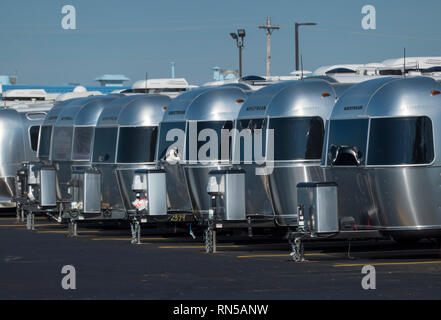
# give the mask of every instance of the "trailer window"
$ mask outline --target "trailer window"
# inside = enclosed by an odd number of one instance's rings
[[[118,149],[117,162],[122,163],[134,163],[153,162],[156,147],[158,127],[120,127]]]
[[[324,133],[324,127],[323,120],[319,117],[293,117],[291,118],[276,118],[270,119],[269,128],[274,130],[274,160],[307,160],[320,159],[322,150]]]
[[[115,155],[117,138],[118,128],[116,127],[110,127],[108,128],[96,128],[95,133],[93,155],[93,162],[106,163],[115,163]]]
[[[55,127],[54,132],[53,140],[53,144],[52,159],[55,160],[70,160],[71,156],[72,141],[73,129],[72,127]]]
[[[37,151],[38,145],[38,139],[40,128],[40,126],[31,126],[29,130],[29,136],[31,148],[33,151]]]
[[[237,130],[235,140],[235,154],[237,151],[236,147],[240,149],[239,153],[240,159],[237,159],[237,155],[234,156],[235,161],[239,160],[241,164],[242,163],[254,162],[256,153],[255,150],[255,139],[261,139],[261,150],[257,150],[257,152],[263,159],[265,155],[266,145],[266,121],[265,117],[260,119],[244,119],[236,121],[236,128]],[[261,129],[261,136],[258,135],[256,129]]]
[[[360,160],[360,165],[365,163],[365,156],[368,126],[369,120],[367,119],[352,119],[348,120],[330,120],[330,129],[327,150],[327,160],[328,166],[333,161],[334,161],[333,165],[343,165],[341,166],[355,165],[354,160]],[[357,159],[352,159],[350,153],[347,153],[347,157],[343,156],[338,159],[336,157],[336,151],[340,148],[347,148],[346,151],[351,149],[357,153]]]
[[[391,165],[414,164],[427,164],[432,162],[434,158],[433,136],[431,120],[427,117],[401,117],[399,118],[375,118],[371,120],[368,161],[368,165]]]
[[[92,138],[93,136],[93,127],[76,127],[74,135],[73,154],[73,160],[89,160],[90,158]]]
[[[173,137],[172,135],[173,141],[167,141],[167,133],[174,135],[175,132],[170,131],[173,130],[179,130],[182,134],[180,143],[183,144],[179,147],[181,148],[180,152],[183,153],[183,147],[185,136],[184,137],[185,129],[185,122],[165,122],[160,124],[159,131],[160,131],[159,144],[157,156],[157,159],[165,159],[167,152],[168,148],[173,144],[179,140],[177,136]]]
[[[50,147],[51,136],[52,130],[52,126],[42,126],[39,140],[38,157],[42,158],[46,158],[49,157]]]
[[[207,160],[215,161],[222,160],[227,160],[230,158],[226,156],[226,159],[221,159],[222,155],[222,147],[221,142],[222,134],[222,130],[232,130],[233,125],[233,121],[202,121],[198,122],[193,122],[193,124],[187,123],[186,144],[186,159],[190,161],[202,160],[204,159],[199,159],[199,153],[200,151]],[[215,154],[213,149],[208,147],[210,142],[211,136],[204,137],[205,140],[199,141],[200,133],[206,129],[213,130],[216,134],[217,155]],[[196,135],[194,138],[190,137],[190,131],[189,127],[194,124],[196,125]],[[190,144],[195,144],[196,147],[195,154],[191,154],[190,149]],[[231,151],[231,137],[229,140],[229,147]],[[204,151],[200,149],[204,146]]]

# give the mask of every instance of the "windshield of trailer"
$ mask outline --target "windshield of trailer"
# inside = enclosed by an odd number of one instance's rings
[[[178,135],[180,140],[179,143],[183,144],[179,147],[181,148],[180,152],[182,155],[185,133],[185,124],[186,126],[185,121],[180,122],[164,122],[160,124],[159,129],[159,134],[160,134],[158,146],[157,159],[165,159],[167,155],[167,152],[170,146],[179,141],[178,140]]]
[[[300,160],[317,160],[321,159],[324,131],[324,127],[323,120],[319,117],[291,117],[287,118],[272,118],[269,122],[269,128],[274,130],[274,161]]]
[[[235,138],[235,145],[234,152],[237,152],[237,148],[239,148],[239,159],[240,163],[248,163],[253,162],[257,160],[263,160],[265,156],[266,144],[266,127],[267,121],[265,117],[260,119],[244,119],[236,121],[236,128],[237,130]],[[256,145],[260,145],[260,150],[255,150]],[[235,161],[237,161],[237,153],[234,157]],[[257,154],[260,159],[255,159]]]
[[[230,134],[233,127],[233,121],[229,120],[224,120],[220,121],[203,121],[187,123],[186,142],[186,160],[191,161],[219,161],[223,160],[227,162],[230,158],[231,142],[231,136]],[[195,137],[190,136],[190,125],[195,125],[196,133]],[[195,152],[189,147],[192,143],[196,148]],[[224,143],[222,143],[222,134],[224,134]]]
[[[433,133],[431,120],[427,117],[421,117],[378,118],[371,118],[368,157],[368,165],[417,165],[428,164],[432,162],[434,158]]]
[[[138,163],[153,162],[156,147],[158,128],[157,126],[151,126],[149,127],[121,127],[119,135],[117,163]]]
[[[96,128],[95,131],[94,143],[93,156],[93,163],[115,163],[116,144],[117,140],[118,128],[116,127],[106,127],[104,128]]]
[[[93,127],[76,127],[74,133],[73,156],[73,160],[90,160],[91,152],[91,148],[93,133]]]
[[[45,125],[47,126],[42,126],[39,139],[38,156],[40,158],[47,158],[49,157],[50,149],[50,145],[52,129],[52,126],[51,126]]]
[[[31,148],[33,151],[37,151],[38,145],[38,139],[40,128],[40,126],[36,125],[38,126],[31,126],[29,129],[29,140]]]
[[[365,157],[369,119],[364,119],[331,120],[327,148],[327,164],[337,166],[356,166],[365,164]]]
[[[72,141],[73,131],[73,127],[55,127],[54,131],[53,140],[52,156],[52,160],[59,161],[66,161],[71,159]]]

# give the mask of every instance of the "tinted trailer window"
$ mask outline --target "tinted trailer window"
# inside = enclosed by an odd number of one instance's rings
[[[324,127],[323,120],[319,117],[293,117],[291,118],[276,118],[270,119],[269,128],[274,130],[274,160],[316,160],[321,159],[322,147],[323,147]]]
[[[434,158],[433,136],[431,120],[427,117],[401,117],[399,118],[375,118],[371,119],[368,155],[368,165],[392,165],[415,164],[428,164],[432,162]]]
[[[43,158],[47,158],[49,157],[50,149],[50,145],[52,129],[52,126],[42,126],[39,140],[39,144],[38,157]]]
[[[221,159],[222,153],[221,142],[222,134],[222,130],[231,130],[233,127],[233,122],[229,120],[227,121],[207,121],[195,122],[197,130],[196,129],[197,134],[196,137],[197,141],[190,141],[190,137],[189,124],[187,125],[186,140],[186,159],[192,161],[201,160],[195,158],[198,157],[201,147],[208,143],[210,140],[209,136],[205,138],[205,141],[199,141],[199,135],[203,130],[208,129],[212,130],[216,133],[217,137],[217,158],[215,154],[211,154],[211,149],[208,149],[205,155],[208,159],[217,161],[218,160],[228,160],[229,156],[225,159]],[[193,144],[197,143],[197,150],[196,154],[190,154],[190,149],[189,145],[193,143]],[[229,141],[229,153],[231,156],[231,135]]]
[[[40,126],[33,126],[29,128],[29,136],[31,148],[33,151],[37,151],[38,145],[38,137],[40,129]]]
[[[118,128],[116,127],[112,127],[110,128],[96,128],[95,133],[94,145],[93,154],[93,162],[98,163],[115,163],[115,155],[117,138]]]
[[[90,159],[92,139],[93,135],[93,127],[77,127],[74,134],[73,155],[73,160],[88,160]]]
[[[53,144],[52,159],[55,160],[70,160],[71,156],[72,145],[73,127],[56,127],[54,130]]]
[[[267,123],[265,117],[260,119],[244,119],[236,121],[236,128],[238,131],[239,135],[247,132],[251,134],[250,138],[246,139],[245,135],[237,136],[235,140],[236,146],[239,144],[240,152],[240,163],[250,162],[255,162],[255,143],[254,139],[261,139],[262,145],[262,150],[258,150],[257,153],[263,157],[265,156],[266,148],[266,125]],[[255,131],[257,129],[261,130],[261,136],[259,137]],[[245,150],[247,150],[247,153],[250,152],[251,154],[245,154]]]
[[[120,127],[117,162],[122,163],[134,163],[153,162],[156,147],[158,128],[156,127]]]
[[[160,132],[159,145],[158,150],[158,154],[157,158],[160,159],[165,159],[168,148],[174,143],[177,142],[178,138],[174,137],[172,141],[167,141],[167,133],[172,133],[170,130],[176,129],[181,130],[182,135],[182,145],[184,142],[183,140],[185,136],[185,127],[186,123],[184,122],[164,122],[166,123],[161,123],[159,128]],[[183,152],[183,150],[180,151]],[[183,149],[183,144],[182,147]]]
[[[327,161],[328,165],[340,165],[347,166],[356,165],[355,161],[359,160],[361,165],[365,163],[365,157],[367,141],[367,134],[369,122],[369,119],[334,120],[330,120],[330,126],[327,155]],[[356,157],[350,154],[352,150]]]

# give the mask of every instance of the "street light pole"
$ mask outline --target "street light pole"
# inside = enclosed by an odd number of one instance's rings
[[[244,46],[238,46],[239,52],[239,77],[242,78],[242,47]]]
[[[310,23],[295,23],[295,62],[296,70],[299,70],[299,34],[298,30],[300,26],[314,26],[318,24],[316,23],[308,22]]]
[[[231,37],[236,40],[236,44],[239,50],[239,76],[241,79],[242,75],[242,49],[244,45],[245,30],[243,29],[239,29],[238,28],[237,33],[230,33]]]

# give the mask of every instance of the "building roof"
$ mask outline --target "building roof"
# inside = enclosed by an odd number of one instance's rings
[[[131,80],[128,78],[124,75],[116,75],[106,74],[96,78],[95,81],[126,81]]]

